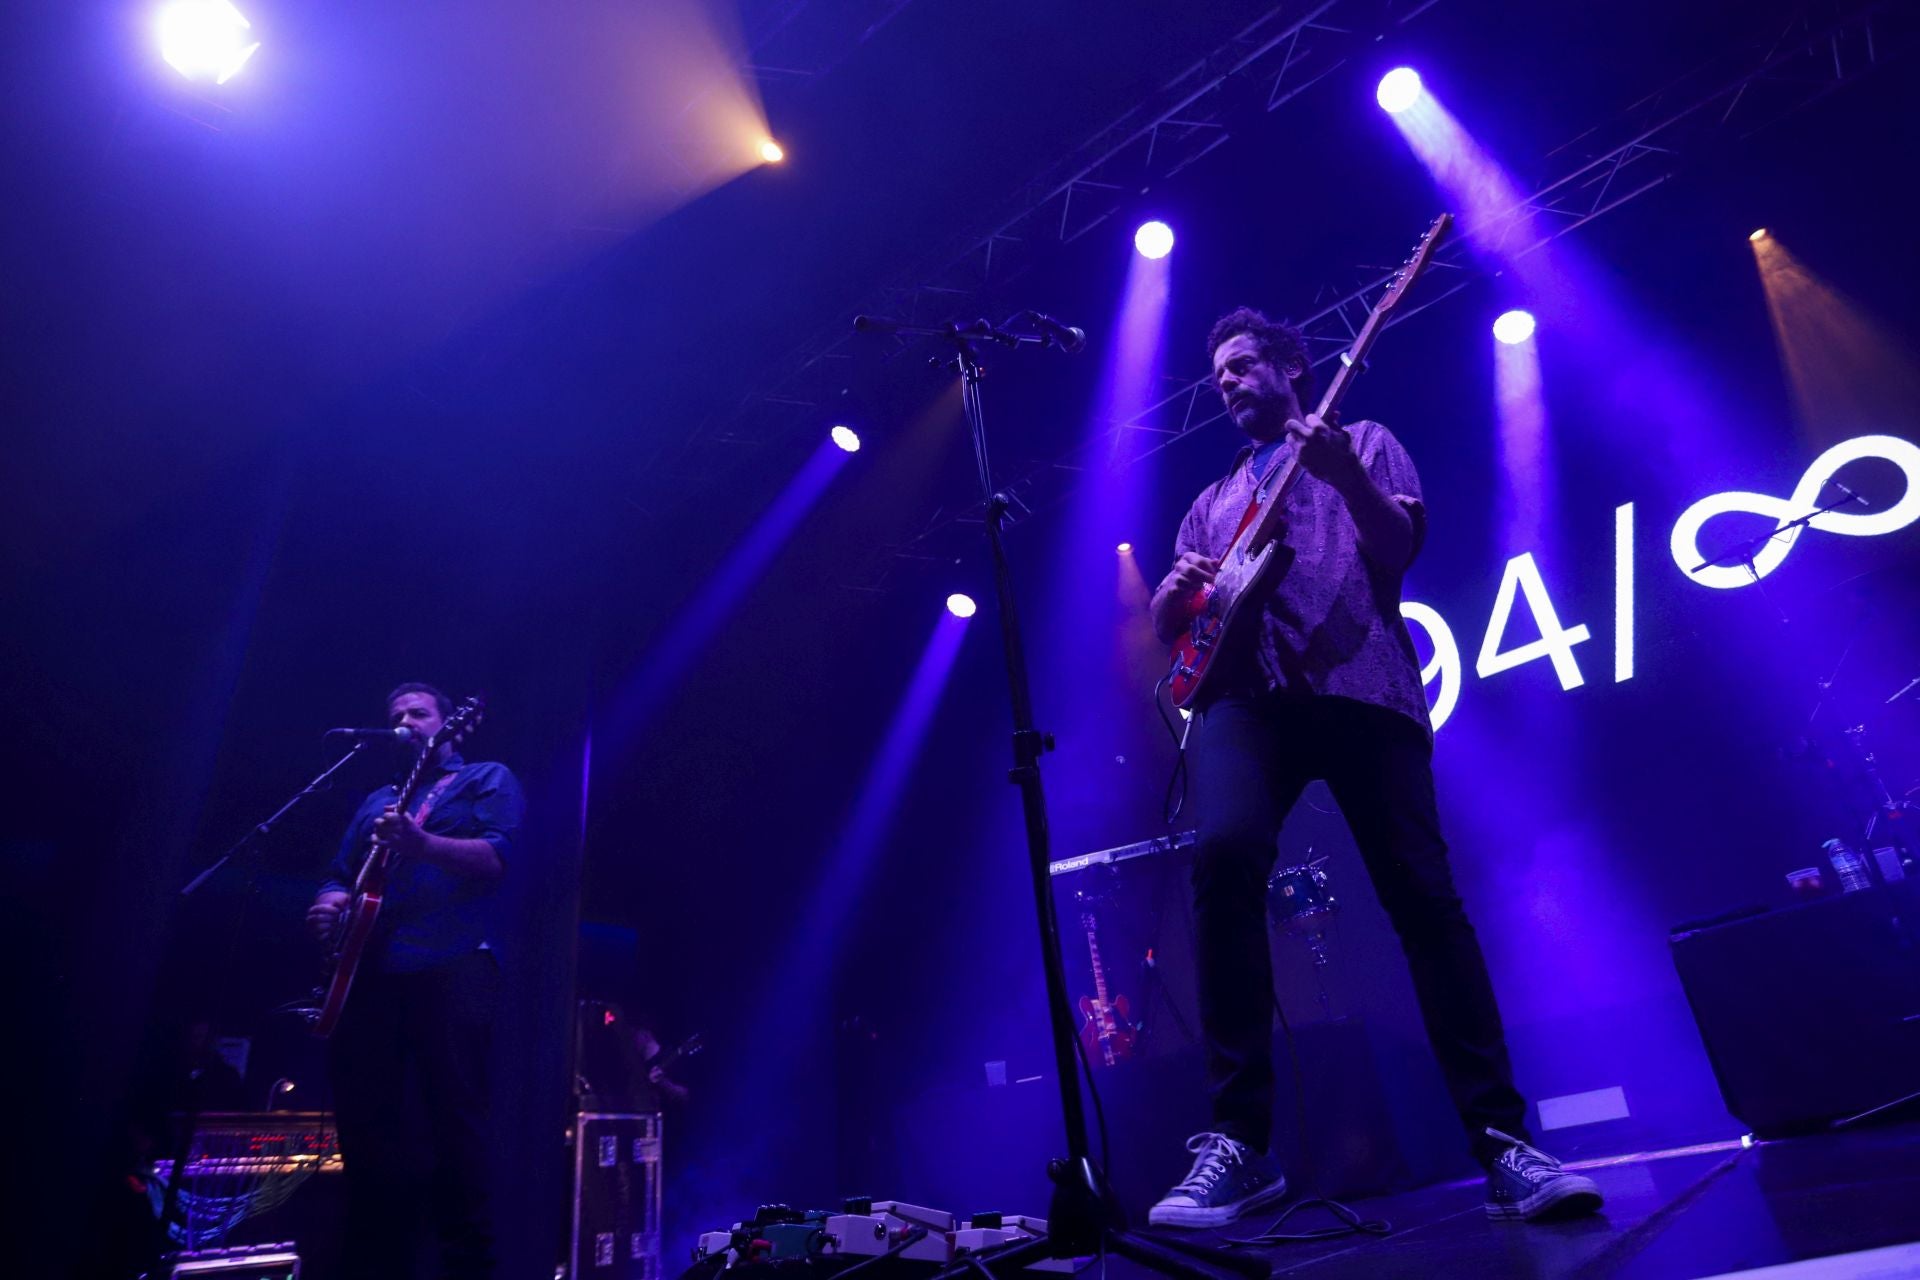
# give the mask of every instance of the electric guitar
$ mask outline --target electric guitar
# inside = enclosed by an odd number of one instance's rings
[[[1286,569],[1276,552],[1276,537],[1287,498],[1301,475],[1297,450],[1283,463],[1275,459],[1262,475],[1212,583],[1188,597],[1188,630],[1173,644],[1169,689],[1176,707],[1193,708],[1223,650],[1238,646],[1242,634],[1253,630],[1252,623],[1237,625],[1244,610],[1255,617]],[[1429,262],[1453,218],[1445,212],[1435,220],[1369,314],[1328,385],[1316,411],[1323,419],[1335,411],[1364,364],[1388,316]]]
[[[1130,1019],[1130,1002],[1125,995],[1109,998],[1097,942],[1094,915],[1090,912],[1082,912],[1080,920],[1087,937],[1095,987],[1095,997],[1080,997],[1077,1007],[1085,1020],[1080,1033],[1089,1062],[1110,1067],[1133,1054],[1137,1032]]]
[[[657,1068],[664,1071],[678,1062],[696,1055],[704,1049],[702,1033],[695,1033],[672,1049],[662,1051],[641,1064],[641,1071],[650,1077],[653,1070]]]
[[[312,1018],[311,1031],[318,1038],[328,1038],[337,1028],[355,977],[380,914],[388,876],[396,855],[375,837],[356,877],[352,895],[334,932],[334,941],[326,960],[329,976],[321,1005]],[[426,780],[429,769],[444,744],[460,742],[478,726],[485,709],[483,699],[472,697],[463,700],[426,745],[397,791],[396,811],[408,813]]]

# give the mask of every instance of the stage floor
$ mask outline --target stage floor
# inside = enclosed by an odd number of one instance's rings
[[[1744,1149],[1736,1143],[1582,1164],[1581,1168],[1599,1183],[1608,1201],[1602,1215],[1567,1222],[1526,1224],[1495,1222],[1484,1216],[1479,1182],[1447,1184],[1348,1204],[1363,1217],[1391,1222],[1390,1234],[1263,1246],[1276,1275],[1325,1280],[1351,1276],[1468,1277],[1627,1277],[1636,1280],[1685,1280],[1764,1270],[1767,1280],[1825,1280],[1846,1276],[1920,1276],[1920,1122],[1765,1143]],[[1272,1219],[1263,1213],[1224,1232],[1183,1233],[1192,1240],[1258,1235]],[[1282,1229],[1296,1232],[1334,1222],[1316,1207],[1297,1212]],[[1132,1277],[1145,1271],[1110,1258],[1107,1272]]]

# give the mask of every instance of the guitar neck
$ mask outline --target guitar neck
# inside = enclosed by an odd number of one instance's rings
[[[1281,462],[1275,462],[1257,484],[1266,495],[1259,517],[1247,523],[1243,537],[1249,551],[1270,540],[1286,497],[1302,473],[1297,450]],[[1352,344],[1340,359],[1340,364],[1320,400],[1316,412],[1323,420],[1336,410],[1360,372],[1384,322],[1385,312],[1376,311],[1370,315]]]
[[[1440,239],[1451,226],[1452,215],[1444,212],[1433,222],[1410,259],[1371,310],[1340,361],[1321,398],[1316,413],[1323,419],[1338,409],[1358,375],[1401,295],[1429,264]],[[1229,553],[1238,550],[1252,551],[1271,539],[1285,497],[1299,476],[1299,461],[1297,451],[1283,463],[1277,463],[1258,481],[1258,490],[1268,495],[1257,519],[1246,520]]]
[[[1082,925],[1087,935],[1096,998],[1103,1009],[1106,1005],[1108,997],[1104,979],[1104,972],[1097,945],[1094,916],[1085,912],[1082,916]]]

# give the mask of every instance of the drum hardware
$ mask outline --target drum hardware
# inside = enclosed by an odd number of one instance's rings
[[[1330,891],[1326,868],[1330,857],[1312,859],[1310,847],[1308,862],[1275,870],[1267,882],[1267,899],[1269,916],[1274,929],[1303,935],[1312,956],[1316,996],[1324,1020],[1334,1020],[1326,981],[1326,973],[1330,960],[1327,931],[1339,904]]]

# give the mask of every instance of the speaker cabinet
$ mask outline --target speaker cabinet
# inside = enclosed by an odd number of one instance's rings
[[[1677,933],[1670,938],[1674,961],[1729,1111],[1763,1137],[1806,1132],[1901,1101],[1920,1092],[1920,884],[1904,880],[1723,924]]]

